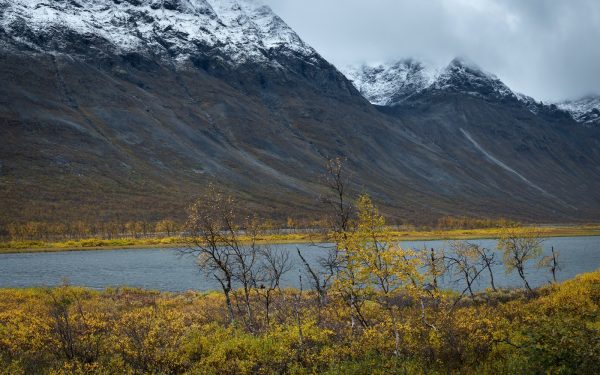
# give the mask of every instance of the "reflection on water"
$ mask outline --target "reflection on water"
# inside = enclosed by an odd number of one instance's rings
[[[203,274],[198,270],[192,257],[180,254],[176,249],[132,249],[127,250],[78,251],[72,252],[15,254],[0,254],[0,287],[56,286],[67,280],[70,284],[99,289],[121,285],[166,291],[205,290],[218,289],[219,285],[210,277]],[[578,274],[595,270],[600,267],[600,237],[574,237],[572,238],[549,238],[544,243],[544,253],[549,255],[551,246],[560,252],[561,269],[557,275],[560,280],[569,279]],[[292,245],[288,244],[273,246],[292,252],[290,257],[294,262],[294,268],[284,277],[283,286],[297,286],[299,273],[303,271],[296,253],[296,247],[300,248],[308,262],[316,266],[320,256],[324,256],[325,250],[320,246],[311,246],[306,244]],[[495,282],[497,287],[509,287],[522,286],[516,272],[507,276],[502,265],[498,265],[494,267]],[[527,273],[529,283],[534,287],[548,282],[552,278],[548,269],[537,269],[532,262]],[[401,246],[417,249],[430,248],[439,249],[448,247],[447,241],[404,241]],[[442,287],[462,290],[463,286],[447,276],[441,282]],[[484,289],[489,287],[489,277],[485,271],[476,283],[476,289]],[[496,240],[471,240],[490,249],[496,249]],[[501,259],[501,254],[497,254],[497,259]]]

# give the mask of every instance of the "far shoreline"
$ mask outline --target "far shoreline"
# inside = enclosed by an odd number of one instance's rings
[[[51,242],[33,241],[16,241],[0,243],[0,254],[37,253],[83,251],[144,249],[161,248],[181,248],[186,247],[186,242],[180,237],[107,240],[99,239],[89,239],[74,241]],[[488,228],[486,229],[463,229],[420,231],[393,231],[392,241],[407,241],[463,240],[493,239],[498,238],[501,228]],[[272,245],[318,243],[326,243],[330,241],[327,235],[307,232],[299,232],[284,234],[275,234],[263,236],[257,243]],[[600,236],[600,223],[591,225],[569,226],[547,226],[537,227],[543,237],[577,237]]]

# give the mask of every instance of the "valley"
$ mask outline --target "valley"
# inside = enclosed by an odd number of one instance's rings
[[[403,100],[374,100],[363,96],[348,78],[311,48],[269,8],[233,2],[178,2],[162,7],[151,1],[109,3],[97,0],[80,1],[84,8],[67,1],[36,5],[29,0],[17,0],[2,4],[0,75],[4,83],[0,89],[0,135],[5,141],[0,148],[0,198],[3,203],[0,221],[110,221],[115,219],[157,221],[168,216],[183,220],[185,207],[213,181],[240,199],[241,208],[282,222],[290,216],[300,219],[317,219],[320,215],[319,197],[324,191],[321,175],[327,158],[345,157],[356,181],[350,189],[371,194],[392,221],[423,224],[449,214],[491,218],[505,217],[528,222],[586,222],[598,220],[600,166],[599,127],[579,123],[567,112],[512,92],[499,79],[458,58],[439,72],[423,73],[414,61],[409,84],[393,73],[372,78],[388,88],[385,95],[396,95]],[[490,160],[472,141],[495,158]],[[393,94],[397,86],[403,93]]]
[[[592,1],[485,1],[207,0],[0,0],[0,374],[250,374],[600,374],[600,73],[600,5]]]

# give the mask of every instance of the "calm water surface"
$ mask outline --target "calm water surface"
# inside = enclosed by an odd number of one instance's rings
[[[218,289],[219,285],[210,277],[200,272],[191,256],[182,255],[175,249],[132,249],[126,250],[81,251],[50,253],[0,254],[0,287],[55,286],[67,281],[71,284],[97,289],[115,286],[127,286],[166,291],[207,290]],[[548,254],[552,245],[560,252],[561,269],[557,275],[560,280],[569,279],[578,274],[595,270],[600,267],[600,237],[574,237],[572,238],[549,238],[544,243],[544,253]],[[293,245],[288,244],[272,246],[290,252],[290,258],[294,265],[293,269],[285,277],[284,286],[298,286],[299,275],[303,271],[296,254],[296,247],[300,249],[309,262],[315,265],[326,250],[320,247],[305,244]],[[522,286],[516,274],[507,275],[502,265],[497,265],[494,271],[496,285],[500,287],[509,287]],[[527,274],[530,285],[538,286],[547,282],[552,278],[548,269],[538,269],[532,263]],[[403,246],[417,249],[430,248],[440,249],[448,246],[447,241],[404,241]],[[462,290],[463,286],[451,277],[447,277],[441,282],[444,287]],[[471,241],[492,249],[496,247],[496,240],[475,240]],[[490,285],[485,271],[477,284],[477,289],[484,289]],[[501,253],[496,256],[501,260]]]

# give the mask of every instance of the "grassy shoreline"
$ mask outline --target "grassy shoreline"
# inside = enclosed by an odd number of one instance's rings
[[[185,247],[185,240],[180,237],[169,237],[167,238],[120,239],[113,240],[95,239],[74,240],[58,242],[30,241],[15,241],[0,243],[0,254],[17,253],[48,252],[79,251],[108,250],[159,248]],[[499,228],[490,228],[486,229],[464,229],[417,231],[394,231],[392,240],[401,241],[455,240],[497,238],[500,232]],[[600,236],[600,224],[572,226],[550,226],[540,227],[539,231],[546,237],[563,237]],[[318,233],[297,232],[299,233],[275,234],[265,235],[260,238],[260,242],[266,244],[279,244],[325,242],[329,240],[326,235]]]

